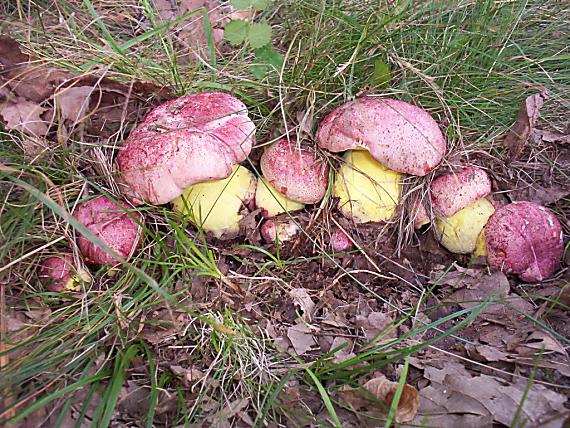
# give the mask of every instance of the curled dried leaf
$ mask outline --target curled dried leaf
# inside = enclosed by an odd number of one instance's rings
[[[368,381],[360,388],[353,388],[347,387],[343,388],[339,391],[340,395],[345,401],[353,406],[356,410],[360,409],[387,414],[389,410],[399,383],[390,381],[384,376],[378,376]],[[411,421],[416,416],[420,402],[418,391],[411,385],[405,384],[396,410],[395,419],[398,423]]]

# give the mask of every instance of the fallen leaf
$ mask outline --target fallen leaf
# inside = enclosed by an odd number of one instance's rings
[[[356,354],[351,351],[353,345],[351,341],[347,338],[336,336],[333,341],[330,347],[330,351],[341,346],[346,345],[341,349],[340,349],[334,353],[334,362],[338,364],[343,362],[349,359],[356,357]]]
[[[310,322],[311,318],[315,305],[308,293],[306,289],[302,288],[295,288],[289,291],[289,296],[293,299],[293,303],[300,308],[303,313],[303,319],[308,322]]]
[[[216,427],[223,427],[227,426],[228,428],[234,425],[228,423],[230,419],[236,416],[248,406],[249,402],[248,398],[240,398],[242,399],[237,399],[227,404],[227,406],[220,410],[206,419],[212,424]]]
[[[96,89],[90,86],[76,86],[65,88],[56,94],[55,99],[61,115],[62,119],[71,121],[74,124],[79,123],[84,120],[85,116],[89,109],[91,95],[95,92],[99,92]]]
[[[386,377],[381,375],[368,381],[360,388],[341,387],[337,393],[338,397],[350,405],[356,410],[364,409],[386,415],[389,410],[398,386],[397,382],[389,381]],[[420,402],[418,391],[409,384],[405,384],[396,410],[395,419],[399,423],[413,420],[418,410]]]
[[[46,109],[35,102],[26,100],[25,98],[18,97],[1,106],[0,114],[6,122],[6,126],[10,129],[14,129],[32,136],[42,137],[48,134],[48,124],[40,116]]]
[[[355,319],[355,324],[358,328],[362,328],[365,334],[367,340],[371,340],[379,336],[383,339],[395,337],[395,331],[387,332],[392,326],[393,320],[389,315],[379,312],[372,312],[367,316],[357,315]]]
[[[428,401],[428,405],[422,407],[415,421],[424,421],[427,415],[444,411],[457,414],[465,413],[478,415],[493,418],[495,422],[508,426],[512,424],[516,412],[520,407],[520,415],[519,422],[525,420],[533,425],[542,426],[543,422],[565,411],[566,397],[539,384],[532,384],[529,388],[526,381],[509,382],[483,374],[473,376],[460,364],[448,361],[440,361],[439,367],[425,366],[424,375],[432,384],[420,391],[420,395]],[[563,428],[563,420],[559,419],[557,423],[547,425],[551,427]]]
[[[540,110],[548,97],[547,93],[543,91],[532,95],[526,98],[521,107],[515,122],[506,136],[504,144],[509,151],[509,158],[514,159],[521,155],[524,150],[531,132],[540,116]]]
[[[311,329],[303,323],[299,323],[287,329],[287,335],[297,355],[303,355],[313,347],[316,343],[313,337]]]
[[[531,132],[531,141],[535,141],[539,142],[542,141],[551,143],[564,144],[570,144],[570,130],[568,130],[564,133],[549,130],[545,130],[533,129]]]

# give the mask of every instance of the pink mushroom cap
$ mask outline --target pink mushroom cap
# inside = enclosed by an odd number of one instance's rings
[[[487,258],[490,266],[504,271],[504,272],[517,274],[522,280],[530,282],[543,280],[551,276],[559,265],[563,250],[563,242],[561,225],[556,216],[547,208],[531,202],[515,202],[498,209],[489,219],[485,231],[485,237],[488,253]]]
[[[317,140],[320,146],[334,152],[340,152],[352,149],[367,149],[373,158],[386,167],[399,172],[420,176],[428,175],[441,161],[446,152],[446,145],[444,137],[438,125],[428,112],[421,108],[399,100],[367,96],[359,98],[344,104],[335,109],[322,121],[317,134]]]
[[[353,243],[344,231],[337,227],[335,227],[332,232],[330,238],[330,243],[331,247],[334,252],[341,252],[349,250],[353,247]]]
[[[77,206],[74,217],[119,255],[126,259],[136,250],[141,241],[143,216],[139,213],[133,212],[127,213],[128,207],[122,204],[117,205],[105,196],[99,196]],[[88,262],[98,265],[112,265],[119,262],[103,249],[97,246],[82,235],[78,238],[78,246],[81,253]],[[138,222],[133,217],[137,218]]]
[[[44,259],[40,265],[38,275],[40,281],[49,292],[60,292],[66,290],[68,287],[69,281],[73,279],[74,274],[73,265],[73,258],[71,254],[63,254],[59,256],[51,256]]]
[[[120,180],[129,186],[129,197],[141,199],[153,204],[161,204],[169,202],[179,196],[189,186],[203,181],[227,178],[231,174],[233,165],[243,161],[250,153],[254,140],[255,126],[248,116],[246,107],[241,101],[229,94],[216,92],[204,92],[170,100],[151,111],[140,125],[130,134],[117,158],[117,162],[122,175]]]
[[[264,176],[274,188],[288,198],[301,203],[310,204],[317,203],[324,197],[327,188],[329,167],[326,161],[314,152],[302,147],[298,147],[295,141],[281,138],[266,149],[261,158],[260,165]]]
[[[447,174],[439,177],[433,180],[430,186],[431,195],[433,208],[439,213],[448,218],[477,200],[491,193],[491,182],[486,172],[478,167],[471,166],[462,169],[461,171]]]

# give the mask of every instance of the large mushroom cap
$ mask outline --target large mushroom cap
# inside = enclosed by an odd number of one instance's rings
[[[477,200],[487,195],[491,192],[491,182],[486,172],[479,168],[471,166],[463,169],[460,171],[447,174],[434,179],[430,186],[432,203],[437,212],[446,216],[451,216],[463,209]]]
[[[281,138],[266,149],[261,158],[260,165],[264,176],[275,189],[290,199],[307,204],[318,203],[324,196],[327,188],[329,167],[325,160],[312,151],[302,147],[297,147],[294,140],[290,141],[286,138]]]
[[[240,100],[226,93],[206,92],[181,97],[167,102],[155,108],[135,130],[131,132],[117,158],[123,181],[129,186],[129,193],[133,196],[154,204],[161,204],[169,202],[181,195],[184,190],[191,185],[199,182],[226,178],[231,174],[233,165],[242,161],[249,155],[254,139],[255,126],[248,116],[246,107]]]
[[[138,246],[141,240],[142,230],[140,224],[143,220],[142,214],[133,212],[125,212],[128,208],[122,204],[118,205],[104,196],[100,196],[77,206],[74,217],[85,226],[119,255],[127,259]],[[81,253],[88,262],[99,265],[105,264],[110,265],[117,263],[115,259],[103,249],[98,247],[81,234],[78,238],[78,246]],[[138,219],[137,223],[132,216]]]
[[[320,146],[334,152],[340,152],[352,149],[366,149],[380,163],[390,169],[400,172],[420,176],[426,175],[440,163],[446,151],[446,143],[438,125],[428,112],[419,107],[394,99],[371,97],[362,97],[342,105],[330,113],[322,122],[317,134],[317,139]]]
[[[554,273],[560,261],[563,251],[562,229],[559,221],[551,211],[542,206],[529,202],[514,202],[499,209],[490,217],[485,230],[485,237],[487,244],[487,256],[489,265],[509,273],[517,274],[523,281],[540,281],[549,277]]]

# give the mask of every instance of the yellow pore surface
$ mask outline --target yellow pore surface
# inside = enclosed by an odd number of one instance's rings
[[[192,223],[217,237],[227,234],[234,234],[239,232],[239,222],[244,217],[240,213],[244,204],[254,198],[257,181],[255,175],[241,165],[236,165],[228,179],[208,181],[195,184],[187,188],[180,197],[176,198],[173,202],[175,210],[188,217]]]
[[[435,222],[436,235],[443,246],[453,253],[462,254],[472,253],[476,248],[479,240],[479,251],[486,250],[484,243],[484,238],[481,234],[489,218],[495,210],[492,204],[486,198],[481,198],[449,217],[438,217]]]
[[[300,210],[304,208],[304,204],[288,198],[284,195],[276,190],[265,178],[260,177],[255,197],[256,207],[264,210],[264,216],[268,217],[272,217],[285,212],[290,212]]]
[[[385,167],[379,163],[366,151],[348,151],[344,156],[344,162],[337,173],[334,185],[334,196],[339,198],[339,208],[344,215],[358,223],[376,222],[389,220],[394,213],[400,196],[401,180],[401,174]]]

